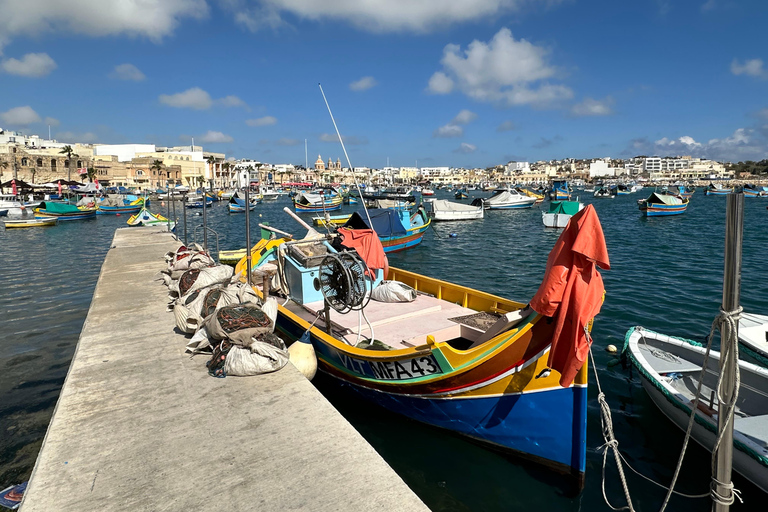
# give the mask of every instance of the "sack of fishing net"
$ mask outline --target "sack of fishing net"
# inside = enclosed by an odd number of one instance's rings
[[[252,342],[252,338],[273,331],[274,326],[272,321],[262,309],[252,304],[233,304],[220,309],[205,323],[210,335],[215,339],[227,339],[240,346],[249,347]]]

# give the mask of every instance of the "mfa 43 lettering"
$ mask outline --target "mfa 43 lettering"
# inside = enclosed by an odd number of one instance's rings
[[[345,354],[339,353],[339,359],[346,369],[363,376],[371,377],[382,380],[404,380],[413,379],[430,375],[440,374],[442,372],[434,356],[431,354],[411,359],[392,361],[366,361],[353,358]]]

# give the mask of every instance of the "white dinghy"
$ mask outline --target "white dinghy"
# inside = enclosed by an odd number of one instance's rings
[[[440,199],[430,201],[431,207],[431,215],[435,221],[456,221],[482,219],[484,214],[484,210],[482,206],[473,206],[466,204],[458,203]]]
[[[687,429],[694,402],[706,348],[693,341],[661,334],[639,327],[634,327],[627,332],[624,349],[633,365],[640,373],[643,387],[657,407],[674,423],[683,430]],[[768,493],[768,369],[739,360],[741,385],[734,413],[733,451],[733,468],[764,491]],[[718,429],[716,388],[718,379],[720,353],[711,350],[703,380],[691,436],[698,443],[709,451],[713,449]]]

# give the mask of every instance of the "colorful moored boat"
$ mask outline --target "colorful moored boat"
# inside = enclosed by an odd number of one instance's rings
[[[3,221],[6,229],[18,229],[36,227],[45,227],[56,226],[59,218],[51,217],[50,218],[18,219],[9,219]]]
[[[128,213],[133,214],[139,212],[144,206],[145,202],[144,198],[140,198],[130,201],[126,199],[109,197],[97,202],[97,214],[119,214]]]
[[[583,360],[573,368],[574,380],[561,386],[561,374],[547,365],[557,323],[518,302],[392,267],[386,278],[414,290],[412,302],[371,302],[363,306],[368,325],[359,326],[358,311],[332,311],[326,321],[316,322],[328,302],[323,277],[341,275],[327,272],[326,259],[339,258],[333,246],[324,240],[281,240],[263,241],[252,257],[264,264],[279,260],[280,275],[291,300],[279,302],[276,329],[284,338],[313,344],[320,369],[363,398],[418,421],[456,432],[584,480],[586,445],[587,365]],[[374,278],[366,277],[364,291],[380,284],[384,276],[379,268]],[[240,260],[235,271],[242,274],[246,259]],[[596,219],[593,208],[587,211]]]
[[[373,229],[377,234],[386,253],[398,252],[419,244],[431,223],[430,219],[423,207],[419,207],[412,216],[408,210],[378,209],[367,209],[373,226],[369,226],[368,217],[363,210],[353,213],[348,221],[343,226],[354,229]]]
[[[733,192],[733,187],[724,187],[718,183],[710,183],[704,190],[704,195],[727,195]]]
[[[571,191],[569,183],[566,181],[554,181],[550,193],[550,200],[571,200]]]
[[[639,201],[639,208],[643,214],[648,217],[678,215],[685,212],[689,203],[689,199],[677,195],[658,192],[653,192],[647,199]]]
[[[313,193],[307,192],[301,192],[296,195],[293,200],[296,212],[314,213],[339,210],[342,208],[343,200],[342,196],[334,191],[323,190],[322,192]]]
[[[65,203],[47,202],[42,202],[38,207],[34,209],[35,214],[35,218],[43,219],[48,218],[56,218],[60,221],[66,221],[90,219],[96,217],[97,207],[77,206]]]
[[[130,226],[148,226],[163,225],[165,226],[170,225],[171,230],[175,229],[175,222],[171,221],[160,214],[155,214],[151,212],[144,206],[140,211],[129,218],[127,222]]]

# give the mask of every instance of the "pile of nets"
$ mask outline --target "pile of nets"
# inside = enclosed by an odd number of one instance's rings
[[[198,247],[187,248],[183,246],[166,256],[167,268],[162,272],[163,280],[168,287],[170,300],[169,309],[173,311],[177,330],[187,335],[192,335],[186,346],[187,351],[196,354],[210,354],[207,366],[210,374],[215,377],[256,375],[278,370],[287,364],[289,357],[287,348],[283,340],[273,333],[277,316],[277,302],[272,298],[263,303],[250,286],[243,282],[230,266],[218,265],[203,251]]]

